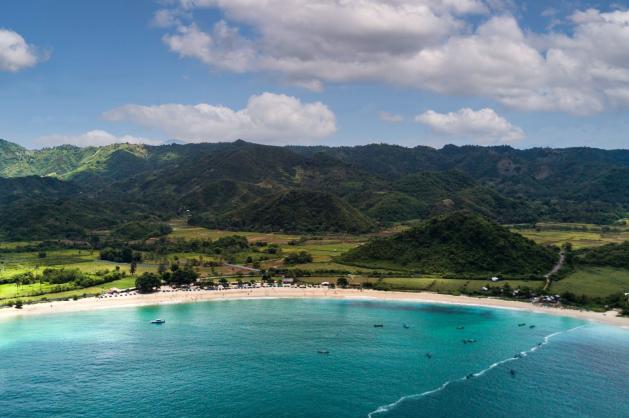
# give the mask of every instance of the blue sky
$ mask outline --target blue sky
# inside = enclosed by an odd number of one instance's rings
[[[405,0],[348,1],[344,7],[325,0],[268,0],[266,6],[246,0],[117,0],[99,1],[5,0],[0,3],[0,137],[32,148],[68,143],[85,146],[124,141],[158,143],[171,139],[192,142],[244,139],[264,143],[346,145],[385,142],[409,146],[455,144],[507,144],[522,148],[533,146],[627,148],[629,93],[629,14],[624,3],[599,1]]]

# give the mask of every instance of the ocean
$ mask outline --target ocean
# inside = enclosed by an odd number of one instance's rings
[[[405,417],[629,417],[629,331],[564,317],[500,309],[371,300],[260,299],[214,301],[201,303],[115,309],[4,320],[0,322],[0,417],[130,417]],[[167,320],[163,325],[149,324],[155,317]]]

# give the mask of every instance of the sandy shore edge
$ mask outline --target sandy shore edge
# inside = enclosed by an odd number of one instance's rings
[[[23,309],[5,308],[0,309],[0,319],[18,318],[35,315],[89,311],[114,308],[197,302],[217,300],[267,298],[317,298],[340,299],[372,299],[392,301],[404,301],[508,309],[570,317],[595,322],[618,326],[629,330],[629,318],[616,316],[616,312],[603,313],[539,306],[524,302],[503,300],[499,299],[449,295],[425,292],[400,292],[365,290],[313,288],[302,289],[298,288],[256,288],[254,289],[240,289],[217,291],[183,291],[163,292],[141,295],[140,294],[98,299],[94,297],[81,299],[74,301],[61,301],[24,305]]]

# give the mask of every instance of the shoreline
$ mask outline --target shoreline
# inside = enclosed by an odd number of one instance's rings
[[[48,314],[80,312],[119,308],[226,300],[278,298],[305,299],[366,299],[390,301],[400,301],[506,309],[562,316],[622,327],[629,330],[629,317],[617,317],[614,311],[603,313],[581,310],[540,306],[525,302],[488,298],[479,298],[467,296],[460,296],[423,292],[404,292],[348,289],[302,288],[255,288],[247,289],[184,291],[161,292],[148,294],[140,294],[103,298],[92,297],[75,300],[31,304],[25,305],[22,309],[0,308],[0,320]]]

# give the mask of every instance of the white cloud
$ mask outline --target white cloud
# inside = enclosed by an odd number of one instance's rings
[[[338,1],[316,0],[181,0],[176,10],[189,15],[188,23],[181,23],[163,38],[169,48],[183,57],[193,57],[214,68],[238,72],[261,71],[276,74],[287,81],[317,91],[322,90],[324,82],[382,82],[441,93],[489,98],[513,108],[532,111],[559,111],[580,115],[591,114],[605,110],[612,100],[605,92],[629,87],[629,11],[603,13],[594,9],[576,11],[566,23],[566,33],[550,31],[538,33],[524,31],[515,17],[508,12],[510,2],[493,0],[350,0]],[[202,7],[219,9],[225,18],[207,32],[194,22],[195,10]],[[470,20],[470,15],[481,16]]]
[[[500,116],[492,109],[486,108],[476,111],[469,108],[464,108],[455,112],[451,112],[446,114],[440,113],[430,110],[415,117],[415,121],[428,126],[431,130],[437,134],[455,138],[466,139],[472,139],[481,144],[508,143],[516,142],[522,140],[525,136],[523,131],[518,127],[513,125],[504,118]]]
[[[45,55],[40,55],[35,47],[28,44],[20,34],[10,30],[0,28],[0,71],[16,72],[35,65],[41,60],[46,58]]]
[[[144,106],[131,104],[116,108],[103,114],[104,118],[111,121],[129,121],[148,128],[157,129],[164,132],[171,137],[189,142],[210,142],[243,139],[274,144],[297,143],[310,143],[330,135],[336,131],[336,122],[334,113],[321,102],[303,103],[297,98],[268,92],[250,98],[244,109],[236,110],[220,105],[200,104],[195,105],[171,104]]]
[[[101,130],[93,130],[82,134],[68,135],[56,134],[39,137],[35,142],[38,146],[55,146],[67,144],[82,147],[111,145],[109,144],[121,143],[159,145],[164,142],[155,140],[126,135],[124,136],[116,136],[108,132]]]
[[[236,72],[242,72],[251,69],[251,63],[255,57],[255,52],[250,42],[240,36],[237,29],[229,26],[224,21],[220,21],[214,25],[211,35],[199,30],[196,25],[184,26],[179,26],[177,34],[165,35],[162,39],[171,51],[178,53],[182,57],[189,57],[196,58],[207,64],[220,68]]]
[[[400,123],[404,121],[404,120],[403,116],[384,111],[380,111],[382,112],[379,112],[379,117],[382,121],[390,123]]]

